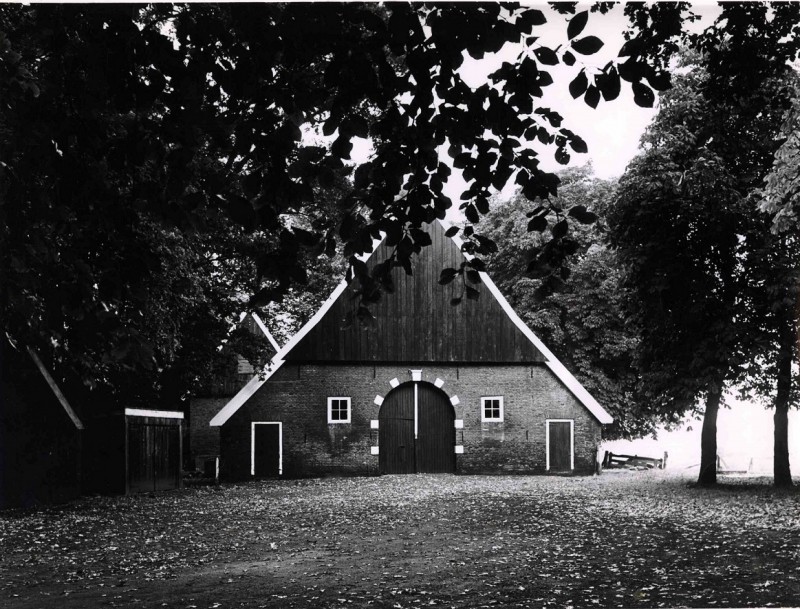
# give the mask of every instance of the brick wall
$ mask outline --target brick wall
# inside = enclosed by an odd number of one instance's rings
[[[600,425],[544,365],[454,366],[384,365],[285,365],[222,427],[221,474],[228,479],[242,479],[250,476],[250,422],[283,422],[283,475],[288,476],[339,474],[378,474],[378,456],[371,454],[370,447],[378,444],[378,431],[370,428],[370,421],[378,419],[379,407],[374,402],[376,395],[386,397],[392,388],[389,382],[396,377],[401,383],[411,380],[409,368],[422,369],[422,380],[433,383],[438,379],[444,382],[442,389],[449,397],[457,396],[459,403],[454,406],[455,418],[463,421],[463,428],[456,431],[456,444],[464,446],[464,453],[457,455],[456,470],[461,473],[544,473],[546,461],[546,419],[574,420],[575,472],[590,473],[594,471],[597,447],[600,441]],[[327,400],[329,396],[351,396],[351,423],[327,424]],[[504,420],[500,422],[481,422],[481,396],[504,396]]]
[[[190,462],[195,469],[202,470],[205,459],[220,455],[220,431],[218,427],[210,427],[209,422],[230,399],[230,397],[213,397],[211,398],[192,398],[190,405],[189,422],[189,448]]]

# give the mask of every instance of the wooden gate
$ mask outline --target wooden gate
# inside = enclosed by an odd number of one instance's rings
[[[282,474],[282,424],[278,422],[252,422],[251,453],[251,475],[258,477],[274,477]]]
[[[132,493],[173,489],[181,486],[181,424],[175,420],[138,416],[129,416],[127,426],[127,492]]]
[[[383,402],[379,416],[379,463],[381,472],[390,474],[421,473],[449,473],[455,471],[455,440],[454,411],[445,393],[428,383],[416,382],[401,385],[392,391]]]
[[[547,469],[551,471],[569,471],[574,469],[573,456],[573,421],[569,420],[549,420],[546,422],[547,428],[546,434],[547,454]]]

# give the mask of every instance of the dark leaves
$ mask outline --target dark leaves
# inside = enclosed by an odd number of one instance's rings
[[[311,232],[298,227],[293,227],[292,234],[293,238],[302,246],[311,247],[317,244],[320,239],[320,235],[317,233]]]
[[[499,250],[495,242],[491,238],[476,234],[474,237],[480,245],[480,249],[481,253],[486,253],[490,254],[495,253]]]
[[[353,148],[353,144],[347,137],[340,135],[333,143],[331,146],[331,153],[342,159],[350,159],[350,154]]]
[[[600,92],[594,85],[590,85],[587,89],[584,98],[585,103],[591,107],[596,108],[599,102],[600,98]]]
[[[574,134],[570,141],[570,145],[575,152],[580,153],[588,153],[588,147],[585,141],[580,137]]]
[[[576,14],[569,22],[567,30],[568,39],[572,40],[582,32],[586,25],[588,20],[588,11],[583,11]]]
[[[558,239],[565,236],[568,231],[568,224],[566,219],[565,219],[558,222],[552,227],[551,231],[554,239]]]
[[[480,220],[480,215],[475,205],[471,204],[467,204],[464,209],[465,216],[470,223],[477,224]]]
[[[632,88],[634,95],[634,100],[636,104],[642,107],[653,107],[655,99],[655,96],[652,89],[640,82],[632,82]]]
[[[530,232],[534,231],[542,233],[546,228],[548,224],[547,219],[545,215],[539,215],[532,218],[529,222],[526,229]]]
[[[559,62],[557,54],[551,49],[546,47],[540,47],[534,50],[534,54],[539,62],[546,65],[557,65]]]
[[[530,34],[534,26],[544,25],[547,21],[542,11],[531,8],[526,8],[522,14],[518,18],[516,22],[517,27],[522,34]]]
[[[572,42],[571,47],[577,52],[584,55],[590,55],[596,53],[603,47],[604,43],[598,38],[594,36],[588,36]]]
[[[671,86],[671,78],[669,72],[664,71],[656,73],[654,72],[647,75],[647,80],[651,87],[657,91],[667,91]]]
[[[446,268],[441,271],[439,280],[439,284],[446,285],[452,282],[459,273],[459,271],[453,268]]]
[[[249,301],[249,306],[253,308],[259,308],[267,305],[272,302],[280,300],[283,294],[278,290],[272,287],[265,287],[252,296]]]
[[[582,70],[571,82],[569,86],[569,91],[573,98],[577,98],[583,95],[586,90],[588,86],[588,79],[584,71]]]
[[[583,224],[592,224],[597,220],[597,216],[592,212],[588,211],[586,207],[582,205],[576,205],[569,210],[568,214]]]
[[[247,230],[253,230],[255,226],[256,217],[254,209],[250,201],[243,197],[234,194],[229,200],[228,205],[229,215],[233,221],[241,225]]]
[[[619,95],[621,87],[620,77],[616,69],[612,68],[595,77],[595,84],[602,94],[603,98],[607,101],[611,101],[617,98]]]

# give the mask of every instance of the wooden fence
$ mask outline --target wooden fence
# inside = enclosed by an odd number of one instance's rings
[[[633,469],[650,469],[654,468],[663,469],[667,466],[668,453],[665,451],[662,458],[654,458],[635,455],[629,455],[615,454],[606,450],[602,465],[603,469],[622,469],[626,468]]]

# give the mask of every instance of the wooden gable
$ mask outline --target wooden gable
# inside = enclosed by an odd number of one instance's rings
[[[445,235],[445,230],[440,223],[435,222],[427,228],[433,243],[412,259],[413,274],[408,276],[402,268],[393,269],[394,293],[384,293],[379,302],[369,306],[375,319],[373,324],[359,322],[347,323],[349,312],[352,320],[358,305],[355,280],[342,291],[317,322],[283,358],[287,361],[387,362],[540,363],[546,361],[545,357],[513,321],[484,282],[471,286],[477,288],[480,295],[476,301],[463,297],[459,305],[451,305],[451,299],[463,295],[464,288],[461,276],[444,287],[438,282],[442,268],[459,268],[464,258],[457,244]],[[389,257],[391,249],[383,242],[366,263],[371,267]]]

